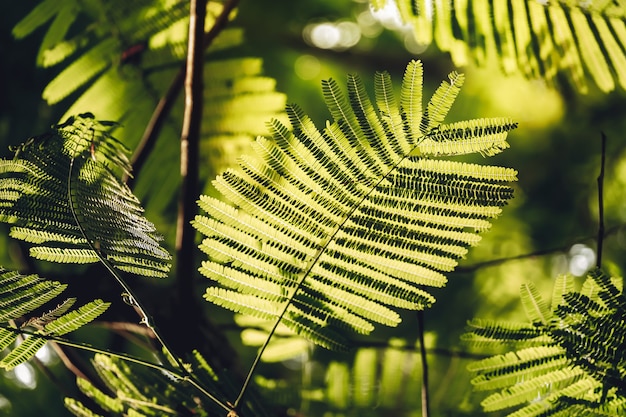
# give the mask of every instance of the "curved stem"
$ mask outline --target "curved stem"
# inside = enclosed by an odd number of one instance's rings
[[[19,335],[26,335],[47,340],[62,345],[89,352],[102,354],[153,369],[166,373],[178,380],[189,382],[193,386],[225,410],[230,412],[231,408],[218,399],[205,388],[183,368],[181,372],[157,363],[151,362],[129,355],[112,351],[104,348],[98,348],[89,344],[80,342],[76,342],[56,336],[45,335],[0,324],[0,328]]]
[[[112,351],[102,348],[98,348],[89,344],[81,342],[76,342],[56,336],[42,334],[26,330],[0,324],[0,328],[19,335],[29,335],[27,336],[38,338],[57,343],[57,344],[74,348],[94,353],[100,353],[126,361],[134,363],[168,373],[179,379],[184,379],[184,376],[171,369],[156,363],[151,362],[128,355]]]
[[[75,222],[87,244],[107,270],[112,275],[128,296],[130,303],[137,308],[142,316],[141,322],[149,328],[165,351],[174,365],[179,369],[182,374],[177,374],[160,366],[156,369],[165,370],[178,378],[189,382],[200,391],[217,404],[226,410],[231,410],[228,406],[207,391],[202,385],[186,368],[179,357],[174,354],[168,342],[161,335],[152,319],[148,314],[146,309],[131,287],[126,282],[99,250],[88,236],[78,217],[74,205],[72,195],[72,182],[75,157],[70,160],[70,164],[68,172],[67,198],[72,216]],[[112,355],[116,357],[120,357],[120,355],[115,353],[99,350],[97,351]],[[71,342],[62,341],[65,344],[70,346],[79,347]],[[123,356],[123,359],[136,362],[132,357]],[[141,364],[147,366],[152,366],[142,360]],[[89,348],[80,346],[86,350],[92,350]]]
[[[141,322],[147,326],[152,331],[156,338],[179,369],[184,369],[182,362],[172,352],[168,347],[167,343],[160,335],[157,329],[142,303],[133,290],[124,280],[96,246],[93,241],[89,238],[75,210],[72,195],[72,187],[73,171],[75,158],[71,158],[68,176],[67,198],[72,216],[83,237],[92,251],[96,254],[100,262],[115,279],[122,288],[124,292],[128,295],[128,302],[138,309],[142,317]]]

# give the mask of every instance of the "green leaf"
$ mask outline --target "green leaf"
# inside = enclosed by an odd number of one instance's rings
[[[587,2],[567,1],[544,2],[528,1],[484,0],[427,3],[408,0],[393,0],[397,5],[402,20],[413,27],[413,35],[419,45],[429,45],[434,41],[440,50],[450,53],[456,67],[464,66],[472,62],[485,66],[495,63],[507,74],[519,72],[530,79],[542,77],[550,84],[556,80],[559,72],[565,73],[580,93],[586,93],[588,89],[585,78],[589,76],[604,93],[616,88],[616,80],[624,89],[626,78],[624,67],[626,54],[623,48],[626,26],[623,21],[626,15],[622,2],[594,1]],[[384,2],[370,2],[379,8]]]
[[[532,283],[522,284],[520,292],[522,305],[530,322],[537,325],[541,324],[546,325],[552,316],[551,312],[546,304],[541,297],[536,287]]]
[[[77,309],[63,315],[45,326],[44,331],[46,334],[58,336],[66,334],[75,330],[94,320],[107,310],[110,304],[98,299],[91,302]]]
[[[522,286],[521,296],[530,324],[514,324],[472,320],[472,332],[463,338],[471,340],[485,340],[515,349],[507,353],[490,357],[470,364],[467,369],[475,374],[472,383],[477,390],[496,390],[481,403],[486,412],[515,407],[510,416],[622,415],[626,392],[623,388],[626,365],[623,352],[626,345],[626,327],[623,319],[626,315],[626,311],[623,294],[611,278],[598,269],[591,270],[582,291],[578,292],[573,289],[573,277],[561,276],[556,279],[552,300],[552,310],[548,310],[540,298],[537,290],[531,285]],[[531,330],[537,335],[534,340],[538,342],[529,347],[523,329]]]
[[[170,255],[160,245],[161,238],[157,233],[153,224],[143,217],[143,209],[137,199],[119,177],[131,170],[125,147],[108,133],[116,124],[109,122],[99,122],[90,114],[83,114],[69,119],[45,135],[30,139],[17,148],[15,159],[0,161],[0,220],[11,225],[11,236],[35,244],[31,249],[31,255],[39,259],[63,263],[92,263],[103,260],[122,270],[146,276],[165,277],[170,267]]]
[[[69,311],[76,299],[69,298],[62,301],[47,312],[42,313],[40,309],[56,298],[66,289],[67,285],[56,281],[47,280],[33,274],[29,275],[23,275],[0,267],[0,351],[9,350],[0,361],[0,367],[9,370],[31,359],[47,341],[47,337],[64,335],[80,328],[97,318],[109,307],[109,303],[105,303],[100,300],[95,300],[78,309]],[[25,339],[17,336],[26,334]],[[19,342],[16,346],[12,346],[15,342]],[[18,328],[15,323],[21,323]]]
[[[421,114],[422,64],[413,60],[406,69],[399,103],[394,97],[390,76],[383,73],[376,76],[376,99],[374,105],[358,75],[348,76],[347,95],[333,79],[323,82],[323,95],[333,119],[321,132],[297,105],[286,107],[293,131],[277,120],[270,121],[271,138],[258,137],[254,148],[257,154],[241,157],[240,169],[228,169],[212,183],[230,204],[203,195],[199,205],[208,215],[198,216],[192,224],[206,237],[199,248],[210,257],[200,269],[203,274],[220,285],[208,289],[204,298],[234,311],[266,319],[282,320],[288,327],[324,346],[345,346],[344,328],[364,335],[372,331],[376,322],[395,327],[401,319],[395,308],[424,309],[435,301],[428,288],[446,285],[445,272],[452,271],[469,246],[478,243],[478,232],[490,228],[490,221],[513,196],[509,182],[517,180],[515,170],[429,158],[437,155],[478,152],[488,156],[506,148],[505,135],[517,125],[506,119],[483,119],[446,125],[442,123],[459,91],[464,77],[455,73],[436,91],[425,114]],[[410,156],[413,151],[424,146],[420,156]]]

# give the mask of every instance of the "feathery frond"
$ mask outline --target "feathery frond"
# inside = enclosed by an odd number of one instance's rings
[[[54,281],[46,280],[36,275],[23,275],[0,267],[0,350],[10,349],[0,361],[0,368],[11,369],[18,365],[31,359],[46,342],[47,338],[61,336],[82,327],[97,318],[110,306],[101,300],[95,300],[69,312],[76,299],[69,298],[62,301],[55,307],[46,312],[40,310],[57,297],[66,289],[67,285]],[[27,332],[29,336],[22,336]]]
[[[92,360],[93,365],[108,389],[108,393],[102,391],[84,379],[76,379],[79,390],[92,400],[111,416],[152,416],[197,415],[225,415],[225,411],[212,402],[204,402],[196,394],[180,388],[180,384],[165,373],[151,368],[128,362],[102,354],[96,354]],[[210,368],[205,359],[195,352],[188,365],[196,377],[201,380],[204,386],[224,397],[234,395],[226,375],[218,375]],[[65,402],[67,408],[77,416],[97,416],[94,412],[78,400],[66,397]],[[242,415],[268,416],[267,412],[259,406],[254,396],[250,396],[242,410]]]
[[[414,61],[408,65],[402,85],[400,104],[394,99],[388,74],[377,75],[376,110],[358,76],[349,76],[347,97],[334,80],[323,82],[324,98],[334,120],[321,132],[297,105],[287,107],[293,131],[274,119],[269,125],[273,138],[258,137],[255,146],[257,156],[242,157],[240,170],[228,169],[213,184],[231,204],[202,195],[199,205],[209,216],[198,216],[193,224],[206,237],[200,247],[210,258],[199,271],[221,285],[208,288],[204,298],[227,308],[261,318],[277,320],[322,346],[337,348],[344,346],[343,328],[367,335],[375,322],[395,327],[401,318],[394,308],[423,309],[436,301],[426,288],[446,285],[445,272],[453,270],[458,259],[479,240],[477,232],[489,228],[491,218],[496,217],[513,194],[508,182],[517,180],[515,170],[428,158],[432,155],[469,152],[495,153],[505,148],[503,140],[515,124],[505,118],[455,123],[453,128],[471,134],[440,134],[450,127],[440,123],[457,95],[462,76],[455,74],[434,94],[424,115],[415,100],[421,97],[421,63]]]
[[[550,310],[544,303],[536,290],[532,286],[524,285],[521,292],[530,324],[490,323],[482,326],[474,324],[482,322],[473,320],[471,336],[464,338],[470,342],[488,340],[503,345],[513,346],[516,351],[494,356],[471,364],[468,369],[476,374],[472,383],[477,390],[500,390],[486,397],[482,404],[486,412],[510,408],[515,409],[509,416],[620,416],[626,411],[626,391],[623,386],[626,379],[626,327],[623,322],[626,312],[624,295],[607,275],[597,269],[590,272],[584,287],[591,298],[583,293],[574,291],[572,278],[563,276],[557,279]],[[538,335],[535,340],[541,342],[530,346],[518,329]],[[593,286],[598,291],[588,291]]]
[[[121,270],[147,276],[165,277],[170,267],[170,255],[159,244],[160,239],[151,223],[145,219],[139,202],[119,178],[120,173],[130,171],[125,148],[110,135],[111,122],[97,122],[91,114],[84,114],[70,119],[65,123],[57,126],[48,134],[31,139],[17,148],[14,160],[0,160],[0,220],[11,225],[11,236],[34,244],[30,255],[43,260],[66,263],[94,263],[102,258]]]
[[[142,173],[133,184],[133,190],[151,212],[162,213],[176,200],[180,177],[168,174],[178,170],[178,145],[183,109],[182,101],[174,94],[177,75],[184,65],[187,48],[187,20],[190,2],[177,0],[167,2],[111,0],[100,2],[96,13],[71,1],[63,2],[42,0],[13,30],[14,36],[22,38],[45,28],[46,34],[39,53],[38,66],[55,66],[59,73],[46,87],[43,97],[51,105],[71,95],[77,99],[68,103],[62,119],[88,111],[103,119],[120,121],[126,129],[116,132],[117,138],[129,148],[138,150],[141,162],[134,163],[135,169]],[[219,52],[243,43],[243,30],[230,24],[216,32],[213,27],[222,13],[227,13],[222,2],[208,2],[207,7],[206,31],[220,34],[207,43],[204,91],[205,100],[200,159],[204,162],[202,176],[211,178],[228,167],[234,166],[238,155],[249,152],[254,137],[265,132],[265,122],[272,117],[284,117],[285,96],[275,91],[275,80],[262,75],[262,60],[254,57],[236,57],[225,59]],[[152,126],[155,108],[172,103],[172,109],[161,116],[166,122],[151,135],[146,135],[147,126]],[[79,30],[68,32],[57,26],[79,25]],[[141,132],[151,139],[148,144],[140,142]]]
[[[455,66],[463,66],[472,61],[484,66],[488,61],[497,62],[505,73],[520,73],[529,78],[542,77],[552,84],[559,72],[565,73],[576,88],[584,94],[588,89],[586,78],[590,77],[603,92],[615,90],[616,84],[626,89],[626,53],[624,46],[626,39],[626,10],[621,0],[609,2],[600,0],[584,1],[550,1],[520,0],[419,2],[415,0],[371,1],[375,10],[392,1],[396,4],[402,20],[412,26],[415,39],[421,45],[436,43],[439,49],[450,53]]]

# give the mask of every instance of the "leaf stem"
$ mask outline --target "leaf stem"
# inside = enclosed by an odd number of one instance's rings
[[[195,258],[196,247],[195,240],[196,232],[191,223],[197,212],[197,201],[199,189],[199,147],[203,106],[203,40],[206,5],[204,0],[190,0],[190,11],[188,45],[185,84],[185,104],[180,143],[180,162],[181,188],[179,199],[176,235],[176,277],[180,299],[193,301],[193,280],[196,271]]]
[[[429,417],[429,393],[428,370],[428,366],[427,353],[424,340],[424,311],[420,309],[417,313],[418,325],[418,335],[420,347],[420,353],[422,368],[422,387],[421,391],[422,417]]]
[[[171,374],[191,383],[195,387],[221,407],[227,410],[231,410],[228,406],[207,391],[193,376],[186,368],[179,357],[174,352],[165,338],[163,338],[146,309],[131,287],[125,281],[89,238],[76,213],[72,191],[72,183],[75,158],[70,159],[68,174],[67,193],[67,200],[73,218],[83,237],[92,251],[96,254],[100,262],[115,279],[128,296],[130,303],[137,308],[142,316],[142,323],[146,325],[152,332],[162,347],[169,358],[182,373],[182,377],[180,374]],[[120,357],[120,354],[110,353],[106,353],[118,357]],[[76,345],[65,343],[67,345],[76,347]],[[131,357],[127,357],[129,361],[134,361]],[[142,365],[151,366],[145,364],[142,360]],[[166,368],[160,367],[161,371]],[[90,349],[85,347],[85,351]]]
[[[603,190],[605,173],[606,151],[606,146],[607,138],[603,131],[601,134],[601,162],[599,175],[597,179],[598,195],[599,218],[596,255],[596,265],[599,269],[601,267],[603,246],[603,241],[605,232],[604,215],[604,211]]]
[[[57,343],[57,344],[74,348],[94,353],[99,353],[151,368],[171,374],[179,379],[185,378],[174,370],[173,370],[159,364],[147,361],[125,354],[119,353],[102,348],[98,348],[89,344],[81,342],[75,342],[58,336],[48,335],[38,333],[1,324],[0,325],[1,329],[9,331],[18,335],[25,335],[38,338]]]
[[[204,388],[196,379],[192,377],[186,369],[182,367],[182,373],[178,371],[160,364],[148,361],[129,355],[112,351],[104,348],[98,348],[89,344],[81,342],[76,342],[56,336],[40,334],[26,330],[0,324],[0,328],[19,335],[27,335],[33,337],[39,338],[65,346],[81,350],[105,355],[153,369],[169,374],[176,379],[188,382],[197,389],[225,410],[230,412],[231,408],[218,399]]]

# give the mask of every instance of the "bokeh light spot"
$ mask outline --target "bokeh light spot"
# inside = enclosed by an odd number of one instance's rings
[[[328,22],[315,25],[311,28],[310,33],[310,40],[312,44],[320,48],[325,49],[331,49],[335,47],[339,44],[341,36],[339,28],[332,24]]]
[[[570,249],[569,254],[570,258],[569,261],[569,270],[572,275],[577,276],[581,276],[593,267],[596,259],[595,252],[587,246],[582,244],[575,244]]]
[[[320,73],[321,69],[321,65],[318,59],[311,55],[305,54],[298,57],[294,63],[294,70],[298,77],[304,80],[310,80],[316,78]]]
[[[354,46],[359,42],[361,35],[361,30],[360,25],[352,21],[343,21],[339,22],[331,22],[313,23],[309,24],[304,28],[303,33],[304,40],[311,45],[323,49],[345,50]]]
[[[35,372],[32,366],[27,363],[22,363],[14,368],[9,374],[9,378],[14,380],[16,384],[23,388],[30,389],[35,389],[37,385],[36,377]]]
[[[371,10],[368,9],[360,13],[357,17],[357,22],[359,26],[362,35],[368,38],[374,38],[380,35],[383,29],[382,25],[380,23],[372,14]]]

